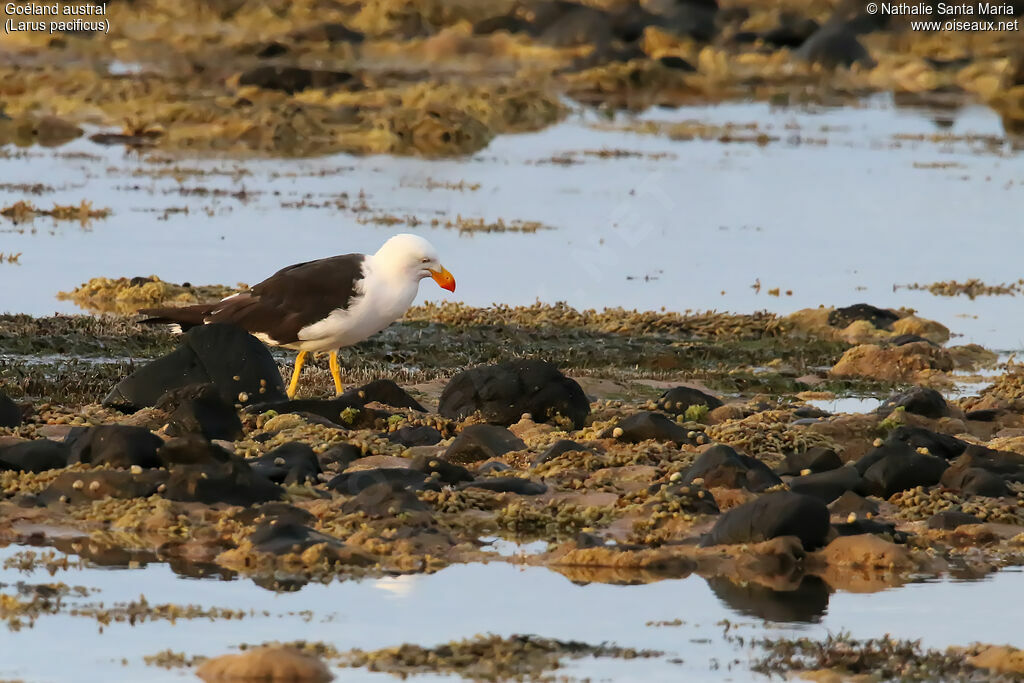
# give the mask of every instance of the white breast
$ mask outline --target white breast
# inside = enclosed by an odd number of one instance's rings
[[[418,290],[419,280],[392,280],[373,270],[371,263],[364,265],[364,278],[357,290],[357,296],[350,301],[347,309],[336,309],[323,320],[303,328],[297,333],[300,341],[287,346],[295,349],[309,351],[320,351],[333,350],[360,342],[379,332],[395,321],[402,317],[414,300]]]

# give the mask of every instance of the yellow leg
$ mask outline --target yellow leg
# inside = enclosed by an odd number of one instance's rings
[[[288,399],[293,399],[296,394],[301,370],[305,361],[308,351],[300,351],[297,355],[291,380],[287,392]]]
[[[343,386],[340,374],[340,365],[338,359],[338,352],[336,350],[330,352],[329,361],[330,359],[330,368],[336,391],[336,395],[340,396],[343,392]]]

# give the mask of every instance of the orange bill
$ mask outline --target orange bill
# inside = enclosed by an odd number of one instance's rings
[[[442,266],[439,271],[431,271],[431,277],[439,286],[451,292],[454,292],[456,287],[456,283],[452,274]]]

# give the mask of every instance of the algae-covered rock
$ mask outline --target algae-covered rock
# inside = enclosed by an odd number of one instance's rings
[[[261,681],[307,683],[325,683],[333,679],[333,675],[321,660],[292,648],[276,647],[261,647],[238,654],[223,655],[204,662],[196,672],[197,676],[208,683],[224,683],[238,681]]]

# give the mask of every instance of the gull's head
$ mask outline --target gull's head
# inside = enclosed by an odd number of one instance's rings
[[[390,270],[416,280],[430,277],[441,287],[451,292],[455,291],[455,280],[451,273],[441,265],[436,249],[425,239],[419,236],[410,234],[398,234],[386,241],[374,255],[374,260],[382,263]]]

